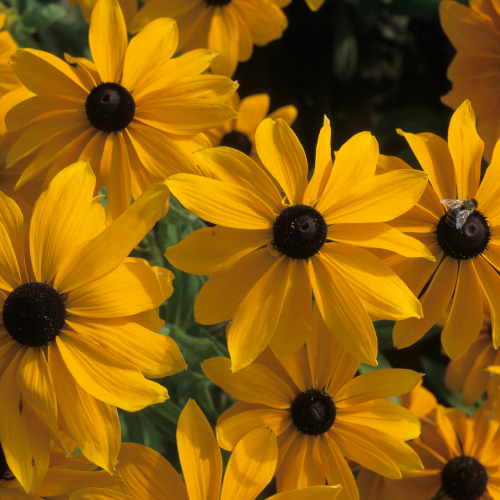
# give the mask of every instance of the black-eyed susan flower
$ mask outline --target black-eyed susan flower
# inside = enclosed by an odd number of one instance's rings
[[[497,451],[500,443],[499,423],[491,420],[486,411],[478,411],[471,417],[467,418],[461,410],[453,409],[437,408],[432,420],[423,421],[421,436],[410,443],[412,447],[420,456],[425,468],[422,472],[405,473],[400,481],[387,481],[388,490],[384,500],[430,500],[436,497],[443,500],[500,500],[500,456]]]
[[[269,426],[276,433],[279,449],[278,468],[276,474],[278,491],[291,490],[312,485],[324,484],[326,478],[330,485],[340,483],[343,487],[338,499],[354,500],[359,497],[354,478],[346,458],[387,477],[400,478],[402,471],[421,470],[421,463],[417,454],[403,442],[420,435],[419,419],[408,410],[384,398],[400,395],[414,389],[422,375],[409,370],[393,369],[375,371],[353,378],[360,363],[346,351],[327,329],[316,306],[312,330],[306,345],[293,354],[276,356],[269,347],[255,362],[235,373],[231,372],[229,358],[213,358],[202,363],[202,369],[209,379],[239,401],[221,415],[217,423],[218,444],[231,451],[238,441],[249,432],[262,426]]]
[[[168,397],[166,388],[144,377],[155,378],[178,372],[186,366],[176,344],[168,337],[155,333],[162,325],[157,309],[172,292],[172,274],[166,269],[150,266],[145,260],[126,257],[160,217],[165,214],[169,191],[163,183],[150,186],[126,212],[106,227],[104,209],[97,198],[93,198],[96,181],[89,164],[80,162],[62,170],[36,202],[28,232],[21,211],[11,199],[0,193],[0,297],[2,312],[0,327],[0,398],[2,405],[0,440],[9,468],[28,493],[32,492],[43,479],[49,466],[50,436],[64,449],[61,430],[75,441],[86,458],[108,471],[113,471],[120,444],[120,428],[116,407],[134,412]]]
[[[193,400],[189,400],[180,416],[177,429],[177,443],[185,484],[169,462],[156,452],[142,445],[129,443],[122,445],[116,471],[124,478],[121,487],[126,496],[116,496],[117,500],[122,499],[143,500],[147,499],[186,500],[254,500],[273,477],[278,457],[277,441],[273,431],[268,427],[263,427],[253,430],[236,445],[230,458],[222,482],[222,460],[219,448],[210,425],[200,409]],[[292,492],[282,495],[273,495],[267,500],[334,500],[341,489],[340,485],[330,486],[325,485]],[[78,495],[72,496],[72,500],[89,500],[95,497]]]
[[[408,170],[375,175],[379,144],[369,132],[357,134],[341,147],[332,164],[330,140],[331,130],[327,119],[318,139],[315,173],[308,184],[306,156],[295,134],[283,120],[266,119],[256,129],[256,149],[266,171],[240,151],[222,147],[195,152],[198,164],[207,177],[182,174],[172,176],[166,182],[174,194],[189,211],[218,226],[197,230],[175,246],[167,249],[166,256],[173,265],[186,272],[212,276],[198,294],[194,307],[195,319],[202,324],[213,324],[232,319],[228,342],[233,372],[247,365],[257,357],[269,343],[280,354],[294,352],[304,344],[312,317],[312,292],[327,326],[345,348],[360,360],[376,365],[377,342],[370,315],[395,319],[422,315],[419,302],[392,270],[364,247],[381,247],[411,257],[433,258],[423,244],[390,227],[385,222],[405,212],[417,202],[426,184],[426,174]]]
[[[205,133],[214,147],[223,146],[234,148],[250,156],[256,162],[260,162],[255,145],[255,133],[258,126],[266,117],[269,109],[270,101],[268,94],[259,94],[253,95],[240,99],[237,92],[228,100],[228,104],[238,113],[238,117],[227,122],[217,129],[211,130]],[[297,115],[297,109],[292,104],[278,109],[267,116],[274,120],[281,118],[290,125],[292,125]]]
[[[163,180],[172,173],[183,172],[199,173],[191,154],[192,150],[211,143],[201,132],[218,126],[237,115],[225,102],[238,86],[226,77],[199,74],[208,68],[214,55],[206,50],[192,51],[172,60],[177,48],[178,33],[176,23],[171,19],[158,19],[151,23],[127,44],[127,33],[122,12],[117,0],[99,0],[93,12],[89,36],[90,48],[95,65],[86,59],[67,58],[77,69],[49,53],[25,48],[12,57],[12,68],[29,90],[36,94],[12,108],[5,117],[8,130],[25,129],[10,150],[7,159],[8,167],[34,151],[39,151],[23,173],[20,185],[51,166],[46,175],[47,182],[65,166],[78,160],[89,161],[98,179],[97,188],[104,184],[108,194],[108,219],[113,220],[129,206],[131,195],[135,200],[147,186]]]
[[[183,51],[202,48],[206,48],[218,54],[211,67],[212,72],[232,77],[239,61],[246,61],[251,57],[254,44],[261,46],[281,37],[284,30],[287,26],[287,20],[281,9],[271,0],[184,0],[180,2],[176,0],[147,0],[133,21],[131,31],[137,31],[153,20],[162,17],[175,18],[179,27],[179,49]]]
[[[469,99],[478,118],[478,130],[485,143],[484,155],[487,160],[491,160],[495,144],[500,137],[500,93],[498,89],[498,66],[500,62],[500,12],[496,1],[470,1],[470,8],[454,0],[445,0],[440,3],[439,9],[441,24],[444,31],[457,51],[448,71],[447,75],[453,86],[452,90],[441,99],[444,103],[454,109],[458,108],[465,99]]]
[[[457,359],[464,355],[480,333],[483,323],[483,303],[487,302],[490,311],[493,342],[495,349],[500,345],[500,278],[497,271],[500,267],[500,243],[496,230],[500,223],[500,207],[497,200],[500,171],[500,148],[496,152],[480,184],[480,171],[483,143],[476,131],[474,114],[470,102],[466,101],[454,113],[449,125],[448,142],[431,133],[413,134],[401,132],[407,140],[422,168],[429,176],[429,186],[418,205],[391,223],[395,227],[417,238],[426,245],[436,258],[436,262],[412,261],[395,256],[391,258],[391,265],[415,294],[419,294],[425,316],[420,322],[409,319],[397,322],[394,329],[394,342],[397,347],[406,347],[417,341],[438,321],[445,311],[449,310],[449,315],[441,335],[444,350],[451,359]],[[450,203],[458,201],[474,200],[478,207],[471,211],[461,207],[449,208]],[[392,164],[398,168],[406,165],[402,162]],[[464,218],[463,225],[457,226],[460,217]]]

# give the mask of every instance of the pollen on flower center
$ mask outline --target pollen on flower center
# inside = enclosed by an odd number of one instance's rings
[[[327,237],[327,225],[323,217],[318,211],[311,207],[306,205],[293,205],[284,209],[277,217],[273,227],[274,238],[273,243],[276,249],[291,258],[296,259],[304,259],[309,258],[316,254],[323,246]]]
[[[486,218],[480,211],[476,210],[468,216],[463,226],[459,229],[447,223],[448,214],[445,214],[439,221],[436,231],[438,242],[445,254],[458,260],[464,260],[474,258],[482,254],[486,249],[491,238],[491,231]]]
[[[247,155],[250,155],[252,148],[252,143],[248,136],[241,132],[234,130],[225,134],[222,139],[220,145],[233,148]]]
[[[99,130],[110,133],[122,130],[132,121],[135,111],[135,102],[129,91],[117,83],[107,82],[98,85],[92,89],[88,96],[85,104],[85,108],[88,119],[93,126]]]
[[[486,487],[488,480],[486,469],[476,458],[463,455],[452,459],[444,467],[441,474],[442,490],[453,500],[478,500],[486,491]]]
[[[322,390],[315,389],[311,389],[299,394],[295,399],[291,407],[291,414],[294,425],[300,432],[310,435],[319,435],[324,433],[330,429],[334,422],[336,417],[336,407],[332,397]]]
[[[14,340],[25,346],[44,346],[54,340],[64,326],[66,312],[63,299],[59,293],[48,284],[37,282],[28,282],[19,286],[11,292],[5,301],[3,308],[3,320],[5,328]]]

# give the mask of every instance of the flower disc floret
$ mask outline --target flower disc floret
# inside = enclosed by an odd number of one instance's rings
[[[247,155],[250,155],[252,148],[252,143],[250,139],[247,134],[234,130],[233,131],[226,133],[222,138],[220,145],[233,148],[238,150]]]
[[[441,478],[443,491],[453,500],[478,500],[486,491],[486,487],[488,480],[486,469],[476,458],[464,455],[452,459],[447,463],[443,469]]]
[[[468,216],[464,225],[459,229],[449,225],[446,221],[448,214],[445,214],[440,220],[437,226],[436,233],[438,242],[444,252],[449,256],[458,260],[468,260],[479,256],[485,251],[491,238],[491,231],[486,218],[480,211],[477,210]]]
[[[24,346],[43,346],[54,340],[64,326],[66,314],[65,306],[60,294],[48,284],[33,281],[22,284],[9,294],[4,304],[3,311],[3,320],[5,328],[12,338]]]
[[[277,217],[273,227],[274,238],[273,243],[276,249],[287,256],[293,259],[306,259],[315,255],[323,246],[327,237],[327,225],[323,217],[318,211],[311,207],[306,205],[293,205],[284,209]]]
[[[302,433],[315,436],[323,434],[331,428],[336,418],[336,406],[331,396],[322,390],[316,389],[310,389],[297,395],[291,407],[291,414],[295,427]]]
[[[135,111],[135,102],[132,96],[128,90],[119,84],[110,82],[106,82],[95,86],[88,95],[85,105],[86,114],[91,124],[99,130],[106,132],[117,132],[126,128],[131,122],[134,117]]]

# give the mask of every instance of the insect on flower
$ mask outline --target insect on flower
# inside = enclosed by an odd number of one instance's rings
[[[472,199],[463,200],[453,199],[443,199],[439,201],[449,209],[446,220],[446,223],[450,226],[455,226],[457,229],[461,229],[465,223],[469,215],[473,213],[478,208],[478,203],[476,199],[472,198]]]

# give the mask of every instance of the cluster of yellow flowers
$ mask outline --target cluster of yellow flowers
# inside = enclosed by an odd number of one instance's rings
[[[0,500],[108,500],[254,500],[275,476],[278,500],[431,500],[500,500],[500,357],[496,351],[500,344],[500,145],[500,96],[497,79],[500,57],[500,0],[471,0],[471,8],[446,0],[441,3],[442,25],[458,51],[449,73],[455,88],[442,99],[454,109],[447,141],[433,134],[398,131],[407,141],[423,169],[416,171],[398,158],[380,155],[377,141],[368,131],[355,134],[332,157],[330,121],[326,117],[318,138],[314,171],[309,180],[307,158],[291,126],[298,111],[290,105],[268,115],[269,99],[265,94],[239,99],[232,77],[238,62],[250,59],[253,46],[279,38],[288,23],[282,9],[291,0],[148,0],[139,11],[135,0],[80,0],[81,10],[90,23],[89,44],[93,61],[65,55],[66,62],[42,50],[19,49],[6,30],[0,33],[0,404]],[[169,398],[165,387],[151,380],[187,369],[181,351],[171,337],[157,333],[164,325],[158,309],[173,292],[173,272],[129,254],[167,212],[170,194],[207,224],[165,250],[168,261],[182,272],[209,276],[194,304],[195,321],[203,325],[225,323],[230,357],[210,358],[201,364],[206,377],[238,401],[218,418],[216,436],[194,399],[187,402],[177,425],[177,443],[184,481],[162,455],[144,446],[122,442],[117,407],[132,413]],[[443,320],[442,347],[451,360],[445,382],[470,405],[487,392],[488,398],[472,416],[442,406],[421,386],[422,374],[404,368],[368,371],[356,376],[361,363],[377,366],[377,339],[373,320],[395,320],[393,340],[398,349],[414,344],[434,325]],[[224,474],[219,446],[232,452]],[[490,162],[481,181],[482,155]],[[104,185],[107,195],[106,210],[99,192]],[[313,11],[324,2],[306,0]],[[480,79],[483,91],[470,92]],[[480,139],[472,106],[479,115]]]

